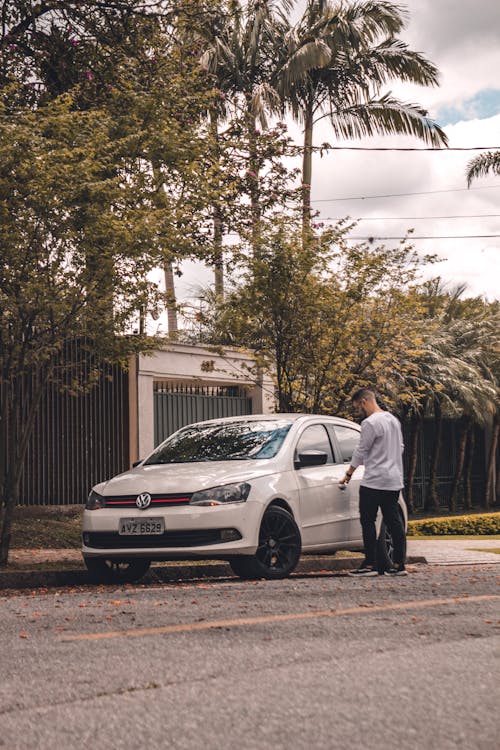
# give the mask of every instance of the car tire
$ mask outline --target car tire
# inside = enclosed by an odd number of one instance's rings
[[[149,569],[151,562],[150,560],[143,558],[132,559],[127,561],[116,561],[111,559],[88,557],[84,557],[84,561],[91,578],[95,581],[101,583],[120,583],[133,582],[141,578]]]
[[[259,533],[259,544],[255,555],[235,557],[229,560],[233,572],[242,579],[261,579],[275,580],[285,578],[292,573],[299,561],[301,552],[301,540],[300,531],[293,517],[289,512],[278,506],[271,506],[264,514]]]

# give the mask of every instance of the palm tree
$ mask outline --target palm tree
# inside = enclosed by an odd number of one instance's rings
[[[213,139],[217,141],[219,122],[227,118],[230,111],[237,117],[242,118],[248,141],[248,165],[250,206],[254,252],[257,246],[260,221],[259,184],[260,167],[257,143],[257,124],[266,129],[268,114],[279,110],[280,102],[278,93],[271,84],[277,52],[277,45],[282,39],[283,28],[287,25],[286,14],[294,3],[290,0],[251,0],[245,3],[240,0],[230,0],[222,9],[213,24],[200,33],[205,49],[201,58],[202,64],[212,76],[223,97],[219,107],[214,106],[209,113]],[[214,237],[216,264],[216,288],[222,295],[222,223],[219,210],[214,206]]]
[[[486,176],[491,171],[493,174],[500,175],[500,151],[489,151],[473,159],[468,163],[466,172],[467,182],[469,187],[474,179]]]
[[[408,410],[417,426],[421,422],[425,412],[431,412],[434,417],[434,438],[431,456],[428,489],[425,500],[426,509],[438,508],[438,468],[442,444],[442,427],[444,415],[460,417],[460,433],[455,474],[449,501],[450,510],[455,509],[460,481],[466,472],[466,445],[472,441],[474,424],[484,425],[494,413],[498,399],[498,389],[491,366],[491,358],[498,335],[494,332],[498,325],[498,313],[494,314],[482,300],[461,300],[464,289],[463,285],[447,292],[439,279],[426,283],[422,300],[427,310],[424,338],[416,356],[410,355],[407,362],[401,362],[399,371],[406,374],[401,376],[405,389],[414,395]],[[399,387],[397,382],[393,390],[397,393]]]
[[[347,5],[340,0],[309,0],[301,20],[285,35],[282,60],[276,84],[281,94],[283,104],[304,127],[303,174],[303,223],[306,228],[310,227],[313,136],[313,126],[320,118],[329,117],[336,137],[359,138],[376,134],[397,134],[414,135],[433,146],[447,144],[446,135],[420,106],[402,102],[388,93],[381,95],[381,88],[391,80],[410,82],[422,85],[437,85],[439,73],[433,64],[395,37],[404,27],[405,21],[401,8],[383,0],[361,0]]]

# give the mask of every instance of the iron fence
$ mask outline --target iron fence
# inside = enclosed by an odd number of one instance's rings
[[[129,467],[129,416],[128,375],[118,366],[100,362],[79,342],[72,342],[62,357],[57,367],[64,374],[55,381],[49,382],[44,390],[25,458],[20,490],[20,505],[67,505],[84,503],[91,486],[124,470]],[[76,371],[79,381],[84,382],[97,370],[98,374],[96,384],[85,392],[76,393],[71,384]],[[22,399],[30,399],[31,383],[26,377],[23,387]]]
[[[168,436],[184,425],[210,419],[245,415],[252,413],[252,399],[248,397],[244,389],[239,386],[211,386],[183,384],[156,381],[153,386],[154,394],[154,435],[155,447]]]

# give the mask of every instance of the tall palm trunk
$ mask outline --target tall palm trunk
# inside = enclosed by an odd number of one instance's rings
[[[251,97],[247,96],[247,110],[246,121],[249,150],[249,169],[248,167],[249,181],[250,213],[251,221],[251,241],[254,258],[258,258],[260,254],[261,214],[259,174],[260,170],[259,164],[256,125],[256,119],[251,107]]]
[[[494,502],[493,494],[494,480],[494,475],[496,463],[496,458],[500,429],[500,414],[497,412],[494,417],[487,469],[486,474],[486,480],[484,500],[485,509],[489,509],[491,503]]]
[[[219,202],[217,200],[213,206],[213,247],[215,293],[217,300],[223,301],[224,291],[224,268],[223,245],[223,228],[222,213]],[[218,116],[216,110],[212,109],[210,112],[210,129],[215,151],[215,159],[219,162],[219,145],[218,122]]]
[[[411,420],[410,456],[407,483],[408,489],[407,498],[408,509],[411,514],[415,509],[414,494],[414,482],[416,474],[418,458],[418,452],[420,439],[423,423],[423,417],[421,413],[413,416]]]
[[[178,323],[176,301],[176,296],[173,270],[172,263],[165,263],[164,271],[165,285],[167,300],[167,315],[168,333],[172,338],[176,338],[178,334]]]
[[[453,512],[456,510],[460,482],[463,476],[465,463],[465,458],[466,448],[469,432],[471,428],[471,418],[465,414],[461,421],[459,440],[458,447],[457,461],[449,502],[449,510]]]
[[[464,472],[464,509],[471,509],[472,505],[472,473],[473,461],[475,446],[475,430],[472,428],[469,433],[468,437],[466,453],[466,458]]]
[[[169,336],[176,338],[178,331],[178,325],[176,301],[176,295],[172,262],[166,261],[164,265],[164,274],[166,298],[167,323]],[[166,202],[160,170],[157,164],[152,164],[153,173],[157,187],[155,194],[156,205],[160,210],[165,207]]]
[[[305,243],[310,235],[311,229],[311,195],[312,173],[312,155],[313,133],[313,107],[312,102],[309,102],[304,112],[304,146],[302,168],[302,221],[303,241]]]
[[[438,470],[442,439],[442,410],[441,405],[436,398],[434,405],[434,415],[435,427],[433,451],[431,461],[427,497],[426,495],[425,510],[435,510],[439,507],[438,484]]]

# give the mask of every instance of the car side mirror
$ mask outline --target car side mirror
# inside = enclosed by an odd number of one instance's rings
[[[295,463],[295,467],[296,469],[308,467],[324,465],[327,463],[328,457],[327,453],[322,451],[312,450],[308,450],[299,454],[298,459]]]
[[[132,468],[134,468],[136,467],[143,462],[143,459],[139,459],[139,460],[134,461],[132,465]]]

